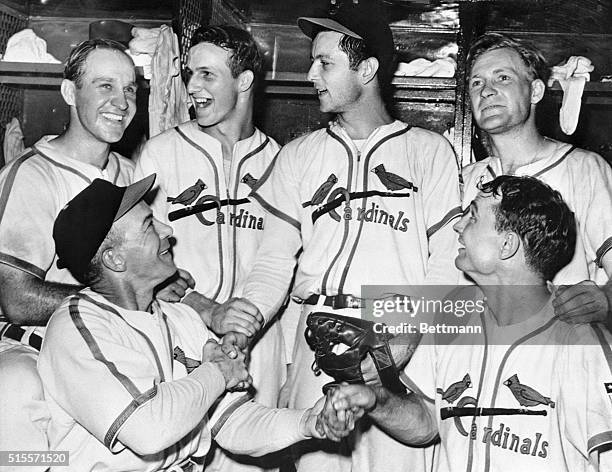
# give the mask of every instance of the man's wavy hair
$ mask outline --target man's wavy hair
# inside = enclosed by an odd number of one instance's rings
[[[544,280],[552,280],[557,273],[570,262],[574,255],[576,240],[576,222],[573,214],[559,193],[546,184],[533,177],[524,176],[520,177],[504,175],[478,187],[481,192],[502,198],[492,207],[495,214],[495,228],[498,232],[512,231],[518,234],[523,244],[527,264],[535,272],[541,274]]]
[[[531,80],[540,79],[546,84],[550,73],[548,65],[541,51],[529,42],[517,40],[507,35],[499,33],[486,33],[478,38],[470,47],[467,58],[467,64],[468,78],[470,75],[472,67],[477,58],[486,52],[498,49],[507,48],[514,50],[521,58],[529,70]]]
[[[81,42],[73,49],[67,59],[65,64],[63,77],[68,80],[72,80],[79,89],[82,85],[82,78],[85,72],[85,63],[89,55],[94,51],[98,49],[103,49],[114,50],[122,53],[132,61],[125,52],[126,47],[122,44],[116,41],[107,39],[92,39]]]
[[[243,29],[229,25],[221,25],[217,26],[207,26],[198,28],[193,34],[191,42],[191,48],[204,42],[213,44],[224,49],[231,51],[228,63],[228,66],[234,78],[246,70],[251,70],[254,74],[256,78],[259,78],[263,69],[263,58],[255,41],[250,33]]]

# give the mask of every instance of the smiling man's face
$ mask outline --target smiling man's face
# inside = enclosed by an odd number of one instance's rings
[[[117,249],[122,256],[131,278],[139,281],[144,285],[148,285],[152,288],[164,281],[173,275],[177,269],[173,260],[169,238],[172,234],[172,228],[153,217],[151,209],[145,202],[141,201],[122,217],[114,223],[113,228],[121,235],[120,239],[121,243]]]
[[[189,52],[188,65],[188,72],[190,76],[187,87],[195,112],[197,121],[200,126],[207,127],[221,126],[226,122],[231,121],[234,115],[240,92],[240,76],[234,78],[228,64],[233,51],[205,42],[192,47]]]
[[[312,44],[312,63],[307,77],[313,84],[319,97],[320,111],[326,113],[341,113],[349,111],[356,107],[364,89],[359,79],[359,72],[350,68],[349,57],[339,47],[339,42],[343,35],[333,31],[324,31],[318,33]]]
[[[532,108],[539,100],[532,99],[532,85],[534,81],[527,66],[517,52],[509,48],[499,48],[484,53],[475,60],[472,66],[468,85],[474,118],[478,126],[483,130],[493,134],[505,132],[526,122],[532,113]]]
[[[488,275],[494,273],[500,260],[500,252],[503,245],[504,235],[496,230],[495,205],[501,201],[493,195],[480,192],[471,204],[469,210],[453,228],[458,234],[460,247],[455,262],[456,267],[471,276],[475,280],[479,279],[478,275]]]
[[[129,57],[120,51],[100,48],[93,51],[88,55],[84,64],[84,72],[79,82],[79,86],[74,87],[74,104],[78,118],[78,124],[71,123],[71,126],[79,126],[89,135],[99,142],[109,144],[119,141],[133,118],[136,110],[136,95],[137,87],[134,66]]]

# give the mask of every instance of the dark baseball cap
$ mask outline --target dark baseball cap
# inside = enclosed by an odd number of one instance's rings
[[[87,187],[73,198],[60,212],[55,221],[53,229],[53,237],[58,257],[57,268],[66,268],[78,279],[84,275],[91,261],[110,230],[114,222],[118,220],[142,200],[153,185],[157,174],[153,174],[126,187],[117,186],[110,182],[100,179],[96,179]]]
[[[299,17],[297,23],[301,30],[313,40],[320,31],[327,30],[339,32],[355,38],[364,40],[368,49],[372,55],[378,59],[381,71],[387,80],[393,73],[395,48],[392,34],[384,10],[384,5],[376,0],[343,0],[337,0],[342,3],[332,6],[328,14],[322,17]]]

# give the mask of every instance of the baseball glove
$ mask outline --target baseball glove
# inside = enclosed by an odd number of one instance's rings
[[[337,382],[364,383],[361,364],[367,354],[371,356],[380,377],[382,384],[388,389],[397,393],[405,392],[405,388],[399,379],[399,375],[388,342],[394,336],[387,333],[375,333],[373,322],[355,318],[321,312],[314,312],[308,315],[305,336],[308,343],[315,355],[313,370],[317,376],[323,371]],[[336,383],[324,385],[324,393]],[[339,348],[347,348],[342,353]]]

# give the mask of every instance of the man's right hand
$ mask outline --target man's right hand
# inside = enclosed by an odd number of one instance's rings
[[[171,277],[158,286],[156,288],[155,298],[172,303],[179,302],[185,295],[188,288],[195,288],[195,281],[189,272],[179,268],[176,273]]]
[[[210,327],[218,336],[222,336],[231,331],[244,334],[249,337],[253,337],[262,327],[264,323],[264,319],[259,310],[254,304],[243,298],[233,298],[221,304],[216,305],[212,310]]]
[[[236,356],[232,358],[226,354],[219,343],[213,339],[209,339],[203,347],[202,358],[202,362],[210,362],[216,365],[221,372],[225,380],[227,390],[242,390],[247,388],[252,384],[252,379],[245,364],[245,355],[240,351],[236,351]]]
[[[351,433],[355,429],[356,423],[366,412],[374,408],[376,401],[376,396],[373,389],[365,385],[350,385],[343,383],[342,385],[332,388],[327,393],[325,404],[322,410],[318,415],[316,426],[318,433],[333,441],[340,441]]]
[[[403,335],[397,335],[389,344],[392,356],[398,371],[401,371],[408,363],[415,351],[421,338],[421,334],[407,334]],[[379,373],[374,363],[369,355],[361,362],[361,369],[364,381],[367,385],[378,386],[382,385]]]

